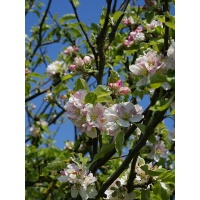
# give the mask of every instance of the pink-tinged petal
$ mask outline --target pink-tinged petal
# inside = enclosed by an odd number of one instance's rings
[[[144,116],[139,114],[138,114],[134,115],[134,116],[129,118],[130,121],[133,122],[138,122],[142,119],[143,119]]]
[[[120,126],[125,127],[129,127],[130,125],[131,124],[127,121],[122,119],[119,119],[116,121]]]
[[[133,74],[138,75],[143,75],[143,70],[144,72],[143,68],[139,67],[141,66],[136,65],[133,65],[129,66],[129,69]]]

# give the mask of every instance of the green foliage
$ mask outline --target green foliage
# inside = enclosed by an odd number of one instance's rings
[[[93,159],[93,163],[94,162],[99,159],[101,158],[109,152],[114,148],[114,144],[107,144],[103,146],[100,150],[95,156]]]
[[[108,83],[113,83],[117,82],[120,78],[119,74],[117,72],[113,70],[111,70],[110,73],[110,77],[108,79]]]
[[[110,95],[112,93],[109,89],[109,88],[103,85],[98,85],[93,92],[97,95],[97,99],[96,102],[112,102],[112,99]]]
[[[124,139],[124,132],[119,132],[116,137],[115,140],[115,146],[117,153],[118,151],[119,157],[121,155],[123,147]]]
[[[80,78],[79,78],[77,79],[76,79],[73,90],[76,92],[76,91],[80,90],[80,89],[89,91],[90,90],[88,86],[88,85],[84,79]]]
[[[25,13],[31,13],[36,18],[35,23],[26,37],[25,45],[26,67],[25,88],[27,121],[26,138],[28,144],[25,149],[26,200],[39,199],[71,199],[71,183],[62,183],[56,179],[60,176],[59,172],[72,162],[80,166],[88,168],[97,179],[95,186],[99,192],[106,185],[108,180],[114,176],[112,188],[115,192],[112,196],[123,196],[129,187],[134,187],[133,191],[137,199],[146,200],[169,200],[175,189],[175,170],[169,170],[174,163],[174,142],[170,138],[169,130],[162,121],[164,117],[174,118],[175,111],[172,107],[175,100],[175,70],[167,69],[167,73],[162,73],[162,70],[157,70],[153,75],[146,71],[142,76],[137,76],[130,72],[129,67],[135,64],[138,58],[150,49],[166,56],[167,50],[165,46],[167,41],[169,46],[175,37],[175,17],[164,9],[164,2],[158,1],[155,8],[149,6],[144,11],[141,6],[128,5],[125,11],[113,11],[111,5],[111,12],[107,15],[107,7],[102,8],[99,24],[79,22],[75,13],[66,13],[61,16],[57,13],[52,13],[51,9],[47,12],[47,16],[43,18],[47,5],[41,2],[33,0],[28,0],[25,4]],[[101,127],[110,120],[116,123],[118,116],[111,114],[109,119],[104,116],[96,124],[97,138],[90,138],[87,132],[90,128],[94,131],[93,121],[88,122],[85,120],[87,111],[74,108],[77,112],[77,119],[71,120],[76,127],[74,133],[75,141],[60,149],[54,147],[55,137],[59,133],[68,137],[72,132],[67,128],[63,131],[61,126],[65,124],[69,126],[64,107],[70,98],[68,97],[79,90],[86,90],[87,92],[82,106],[88,103],[95,105],[99,103],[106,108],[118,103],[125,102],[139,103],[140,99],[147,98],[150,102],[145,107],[144,118],[141,123],[132,123],[132,127],[120,127],[122,131],[114,136],[108,134],[108,130]],[[49,53],[54,44],[60,45],[57,60],[64,61],[67,66],[75,64],[75,56],[83,59],[86,55],[92,58],[91,63],[84,63],[75,73],[69,70],[56,72],[52,79],[46,71],[49,64],[56,60],[49,57]],[[126,185],[122,187],[121,183],[116,182],[117,178],[121,178],[132,170],[135,174],[140,166],[144,173],[140,174],[142,180],[148,176],[148,180],[141,184]],[[151,169],[149,163],[155,163],[154,159],[149,159],[149,154],[159,139],[170,153],[169,159],[161,158]],[[128,162],[124,168],[123,164],[125,155],[121,156],[123,149],[130,156],[130,148],[138,148],[139,155],[135,166],[131,170]],[[110,83],[116,83],[119,79],[123,80],[124,86],[131,88],[131,93],[124,95],[117,95],[106,86]],[[134,40],[130,47],[124,45],[125,40],[129,39],[130,32],[141,26],[145,28],[142,32],[145,36],[144,41]],[[116,27],[117,22],[123,14],[125,18],[132,17],[135,24],[125,24],[121,21]],[[150,24],[154,19],[162,22],[164,26],[158,26],[153,29],[147,27],[147,23]],[[149,128],[149,124],[153,121],[156,115],[161,113],[166,112],[156,122],[154,127]],[[78,0],[71,0],[78,14],[80,4]],[[46,97],[52,92],[52,102]],[[101,69],[103,69],[102,77],[97,77]],[[122,111],[120,118],[127,118]],[[81,128],[90,124],[82,133]],[[141,138],[146,138],[145,142],[139,143]],[[147,140],[152,143],[152,147],[147,145]],[[116,149],[117,154],[110,155]],[[64,52],[68,47],[71,52]],[[97,84],[101,78],[102,85]],[[140,129],[141,135],[137,131],[136,127]],[[34,105],[34,101],[42,104]],[[122,188],[115,188],[114,184]],[[81,199],[80,194],[76,199]],[[151,67],[154,63],[148,63]],[[126,7],[121,6],[121,10]]]
[[[93,92],[89,92],[85,97],[85,104],[90,103],[94,105],[97,99],[97,95]]]

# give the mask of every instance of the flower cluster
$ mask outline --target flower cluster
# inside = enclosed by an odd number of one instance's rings
[[[160,140],[160,137],[158,136],[156,136],[156,142],[154,144],[149,142],[148,140],[147,142],[147,146],[149,146],[151,150],[152,151],[148,154],[148,158],[155,160],[157,162],[161,159],[159,158],[163,158],[167,160],[168,160],[169,153],[168,149],[165,148],[165,146],[164,141]]]
[[[88,92],[85,90],[79,90],[71,96],[65,106],[67,116],[72,122],[79,130],[81,132],[85,132],[89,137],[93,138],[97,137],[97,132],[96,127],[101,131],[107,131],[107,134],[114,136],[120,131],[122,127],[130,127],[131,123],[138,122],[143,118],[142,111],[142,107],[138,105],[134,105],[130,102],[126,102],[117,104],[115,104],[108,108],[99,103],[97,103],[94,105],[90,103],[85,104],[84,99]]]
[[[67,116],[79,130],[81,132],[86,132],[89,137],[93,138],[97,137],[96,127],[97,128],[101,129],[99,130],[104,130],[104,126],[103,125],[104,121],[104,117],[103,115],[105,108],[104,106],[99,103],[98,103],[94,106],[95,105],[89,103],[85,104],[84,105],[84,100],[87,93],[89,93],[85,90],[79,90],[73,95],[69,98],[69,100],[65,106]]]
[[[78,51],[79,50],[78,47],[74,46],[72,46],[74,47],[70,46],[66,48],[66,51],[65,49],[63,53],[67,55],[71,54]]]
[[[148,28],[152,30],[153,30],[157,27],[159,27],[157,26],[163,27],[163,23],[159,21],[153,20],[149,25],[148,23],[146,24],[147,28]]]
[[[91,199],[95,199],[95,198],[98,193],[95,187],[95,184],[94,184],[97,179],[93,175],[90,171],[90,174],[87,169],[85,167],[81,167],[73,163],[66,166],[68,167],[59,173],[61,173],[61,177],[58,178],[59,181],[63,183],[67,182],[71,184],[72,184],[71,190],[71,194],[72,198],[76,198],[79,193],[83,200],[85,200],[89,198]]]
[[[30,132],[34,135],[36,136],[39,135],[39,134],[43,128],[44,130],[48,125],[48,123],[43,119],[38,120],[40,121],[36,121],[36,123],[32,126],[30,128]]]
[[[75,57],[74,60],[74,64],[70,65],[69,69],[74,72],[78,70],[84,69],[84,66],[91,65],[92,60],[94,59],[92,54],[91,56],[90,54],[90,56],[84,56],[84,57],[83,59],[79,57]]]
[[[117,82],[113,83],[109,83],[108,85],[109,89],[113,92],[113,94],[117,96],[120,95],[125,95],[131,92],[131,90],[127,87],[123,87],[122,85],[122,81],[120,78]]]
[[[143,111],[141,106],[137,105],[133,105],[133,104],[129,102],[125,102],[123,103],[115,104],[109,108],[105,109],[104,115],[106,120],[105,125],[108,134],[113,136],[120,132],[121,131],[121,127],[128,127],[132,124],[130,123],[138,122],[143,118],[142,111]]]
[[[62,61],[57,61],[53,62],[49,65],[47,67],[47,72],[50,78],[54,80],[56,80],[56,78],[57,78],[64,75],[66,70],[67,70],[67,68],[66,64]]]
[[[165,73],[166,71],[166,66],[164,60],[164,56],[161,54],[157,54],[157,52],[153,50],[150,50],[142,56],[140,56],[136,59],[136,63],[133,65],[129,66],[130,71],[134,74],[136,75],[140,75],[145,76],[151,75],[157,72],[161,73]]]
[[[127,18],[126,16],[123,20],[123,23],[126,25],[130,25],[134,24],[134,21],[132,17]]]
[[[127,47],[130,47],[134,42],[134,41],[138,42],[136,41],[141,41],[145,40],[145,36],[144,33],[142,33],[143,28],[139,26],[135,31],[130,32],[129,36],[127,37],[129,38],[124,41],[124,45]]]

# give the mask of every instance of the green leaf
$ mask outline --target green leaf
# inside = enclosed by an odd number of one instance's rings
[[[111,70],[110,73],[110,77],[108,79],[108,83],[116,83],[120,78],[119,74],[115,71],[113,70]]]
[[[146,125],[137,123],[133,123],[142,131],[140,132],[144,133],[146,129]]]
[[[168,27],[173,29],[174,31],[175,29],[175,23],[173,22],[165,22],[165,25],[168,26]]]
[[[97,99],[97,95],[93,92],[89,92],[85,97],[85,104],[90,103],[94,105]]]
[[[75,7],[81,6],[80,5],[80,4],[78,0],[71,0],[73,3]]]
[[[124,141],[124,132],[119,132],[116,137],[115,141],[115,145],[116,151],[117,151],[119,155],[121,155]]]
[[[71,74],[68,74],[64,76],[60,79],[63,81],[65,81],[73,77]]]
[[[82,157],[82,153],[80,153],[78,154],[79,158],[79,159],[82,164],[82,165],[86,165],[89,159],[89,157],[88,156],[84,157]]]
[[[155,105],[149,108],[151,109],[148,110],[157,111],[162,111],[166,109],[170,106],[174,99],[175,94],[174,96],[174,94],[167,100],[164,99],[157,101]]]
[[[47,165],[48,166],[43,169],[43,174],[45,174],[51,171],[64,169],[66,167],[66,163],[59,158],[57,157],[56,159]]]
[[[30,91],[31,87],[29,83],[27,81],[25,84],[25,95],[28,96],[29,96]]]
[[[150,200],[150,189],[145,189],[147,190],[143,189],[141,191],[141,200]]]
[[[106,144],[108,145],[103,145],[103,147],[99,150],[101,151],[97,153],[94,157],[93,162],[94,162],[99,159],[101,158],[109,152],[114,148],[114,144]]]
[[[143,165],[142,167],[141,165],[141,169],[144,171],[145,171],[146,174],[152,176],[158,176],[165,172],[167,170],[163,168],[155,170],[149,170],[147,165]]]
[[[150,81],[151,85],[153,83],[159,83],[166,82],[167,81],[165,76],[160,74],[154,74],[150,77]]]
[[[169,200],[170,194],[170,190],[168,186],[169,185],[164,184],[166,183],[156,181],[154,184],[153,188],[153,192],[156,196],[161,198],[163,200]]]
[[[87,90],[89,93],[89,88],[87,83],[84,79],[80,78],[78,78],[77,80],[76,78],[75,84],[73,89],[75,92],[81,89],[83,90]]]
[[[158,176],[157,180],[159,180],[167,184],[173,184],[174,186],[175,182],[175,174],[174,170],[167,170],[167,171],[163,173]]]
[[[155,12],[153,11],[149,12],[147,12],[146,11],[145,16],[147,23],[151,23],[151,21],[152,21],[155,14]]]
[[[97,99],[96,102],[111,102],[112,100],[111,96],[109,95],[112,93],[109,89],[109,88],[103,85],[98,85],[93,92],[97,95]]]
[[[114,13],[113,16],[113,20],[116,22],[123,13],[122,11],[118,11]]]
[[[61,83],[61,84],[56,85],[54,88],[54,92],[55,96],[59,94],[61,92],[66,90],[67,88],[67,86],[66,85]]]
[[[60,20],[64,21],[63,22],[68,20],[72,20],[76,19],[76,18],[75,14],[66,14],[62,16]]]

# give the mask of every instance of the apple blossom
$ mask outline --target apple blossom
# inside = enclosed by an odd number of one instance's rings
[[[69,67],[70,71],[76,72],[74,71],[76,71],[78,67],[77,66],[73,64],[74,65],[70,65]]]
[[[83,66],[84,64],[84,63],[83,59],[79,57],[75,57],[74,60],[74,64],[79,67]]]
[[[134,24],[134,21],[132,17],[127,18],[126,16],[123,20],[123,23],[126,25],[130,25]]]
[[[155,160],[157,163],[160,159],[161,158],[165,158],[166,160],[170,159],[168,158],[169,152],[165,147],[165,145],[163,141],[158,139],[160,138],[159,137],[155,138],[157,139],[157,142],[153,144],[148,142],[147,145],[148,146],[152,147],[151,148],[151,152],[148,154],[148,158]]]
[[[138,105],[133,105],[133,104],[129,102],[125,102],[123,103],[115,104],[109,108],[105,109],[104,116],[106,120],[105,125],[108,134],[112,135],[116,135],[121,129],[120,127],[128,127],[134,122],[139,122],[143,117],[143,115],[141,115],[142,107]]]
[[[149,29],[153,30],[158,26],[163,27],[163,26],[162,22],[154,20],[149,24],[148,23],[146,24],[147,28],[151,28]]]
[[[65,49],[67,50],[64,50],[64,54],[67,54],[68,55],[77,51],[78,51],[78,47],[74,46],[72,46],[74,47],[70,46]]]
[[[134,74],[137,75],[142,75],[144,76],[151,75],[157,72],[161,73],[165,73],[166,71],[166,66],[164,62],[164,56],[161,54],[157,54],[157,52],[153,50],[150,50],[142,56],[142,55],[137,58],[135,64],[136,65],[133,65],[129,66],[130,71]]]
[[[85,64],[91,64],[92,60],[93,59],[89,56],[85,56],[83,59]]]
[[[98,193],[95,187],[94,182],[96,182],[97,179],[93,175],[91,172],[89,173],[86,167],[82,167],[73,163],[66,166],[68,167],[59,173],[61,173],[61,177],[58,178],[59,181],[63,183],[66,182],[68,182],[72,184],[71,191],[71,196],[74,198],[76,198],[79,193],[83,200],[90,198],[94,199]]]
[[[47,67],[47,72],[50,78],[54,78],[54,77],[56,74],[63,75],[67,69],[67,68],[66,64],[62,61],[57,61],[53,62],[49,65]]]

